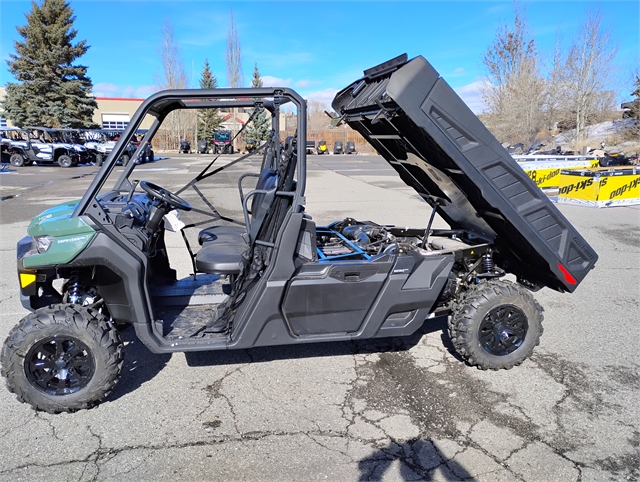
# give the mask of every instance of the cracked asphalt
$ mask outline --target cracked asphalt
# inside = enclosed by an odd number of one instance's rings
[[[640,344],[640,206],[599,209],[563,205],[559,207],[600,255],[596,268],[572,295],[544,289],[534,294],[545,310],[545,332],[531,359],[509,371],[486,372],[464,365],[447,339],[445,318],[430,319],[415,336],[372,341],[153,356],[138,340],[131,329],[124,330],[125,365],[121,380],[104,402],[94,409],[56,416],[34,411],[0,386],[0,481],[186,480],[485,481],[637,481],[640,477],[640,383],[638,351]],[[348,216],[404,226],[425,226],[430,210],[377,156],[310,156],[306,207],[319,225]],[[26,312],[19,303],[15,263],[15,242],[25,234],[29,220],[48,207],[80,196],[98,168],[90,166],[67,169],[34,166],[0,175],[0,270],[0,341]],[[175,190],[207,164],[203,156],[174,156],[140,168],[142,178]],[[191,271],[179,236],[168,237],[171,260],[183,277]]]

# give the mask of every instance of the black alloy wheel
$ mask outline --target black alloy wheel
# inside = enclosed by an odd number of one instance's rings
[[[479,340],[483,348],[492,355],[503,356],[511,353],[521,346],[526,336],[528,328],[528,324],[527,317],[521,309],[513,305],[501,305],[488,312],[482,321],[479,328]]]
[[[509,369],[521,363],[531,355],[543,332],[542,322],[543,320],[542,309],[529,291],[520,285],[504,280],[487,280],[471,287],[459,296],[456,307],[449,320],[449,336],[458,354],[468,363],[482,369]]]
[[[95,361],[90,350],[83,342],[72,336],[55,335],[43,339],[34,344],[26,356],[24,367],[27,378],[33,386],[50,395],[59,396],[75,393],[88,385],[95,372]]]
[[[124,346],[113,323],[100,313],[89,308],[71,304],[56,304],[39,309],[23,318],[10,332],[0,350],[0,370],[9,391],[16,394],[17,400],[29,404],[35,409],[51,413],[68,412],[90,408],[105,398],[115,386],[121,374],[124,358]]]

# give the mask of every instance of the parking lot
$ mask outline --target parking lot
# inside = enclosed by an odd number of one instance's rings
[[[572,295],[544,289],[534,294],[545,310],[544,335],[532,358],[510,371],[484,372],[465,365],[455,354],[446,334],[446,319],[428,320],[420,332],[409,338],[190,354],[152,355],[135,337],[132,328],[124,331],[126,359],[122,378],[108,398],[96,408],[71,414],[48,415],[18,402],[4,387],[0,388],[0,480],[307,480],[577,481],[634,480],[640,479],[640,382],[638,354],[640,341],[640,206],[599,209],[560,204],[560,209],[600,255],[596,268]],[[385,224],[425,227],[431,211],[378,156],[331,156],[308,157],[307,209],[318,225],[349,217]],[[66,169],[53,166],[30,166],[0,174],[0,216],[1,228],[0,341],[27,312],[19,304],[14,248],[32,218],[50,206],[80,197],[99,168],[92,165]],[[137,166],[138,177],[175,191],[189,181],[212,159],[208,156],[170,154],[153,163]],[[191,272],[180,235],[168,237],[169,255],[183,277]]]

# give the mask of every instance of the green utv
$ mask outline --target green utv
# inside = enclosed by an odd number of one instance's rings
[[[484,369],[511,368],[530,356],[542,333],[542,309],[530,293],[544,287],[571,293],[594,266],[598,256],[424,58],[401,56],[365,71],[363,76],[336,94],[332,107],[351,128],[356,129],[425,201],[425,227],[407,228],[357,221],[348,216],[326,226],[317,226],[305,209],[306,155],[306,103],[294,90],[279,88],[162,91],[144,101],[81,200],[49,209],[33,220],[16,250],[22,303],[31,312],[10,333],[1,351],[2,374],[19,400],[50,413],[93,407],[110,393],[122,372],[124,349],[116,326],[128,323],[152,353],[222,350],[410,335],[437,315],[447,315],[452,345],[469,364]],[[134,156],[139,156],[170,112],[176,109],[263,108],[271,113],[272,129],[268,141],[254,152],[214,168],[215,159],[179,191],[171,192],[146,180],[135,181],[137,162],[130,162],[118,177],[115,166],[146,114],[155,118]],[[168,258],[164,231],[170,227],[181,232],[194,274],[178,280]],[[286,103],[297,110],[297,134],[281,141],[278,113]],[[450,226],[447,230],[431,228],[436,213]],[[176,227],[175,210],[181,211],[190,224]],[[232,179],[235,187],[223,188],[220,182]],[[105,185],[111,173],[118,179]]]

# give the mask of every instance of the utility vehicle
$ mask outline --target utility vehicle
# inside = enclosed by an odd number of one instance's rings
[[[319,142],[317,146],[317,154],[320,155],[324,154],[328,154],[328,151],[326,141],[323,140],[319,141]]]
[[[56,163],[60,166],[66,168],[79,165],[80,160],[80,156],[72,144],[66,142],[58,130],[45,127],[27,127],[23,129],[23,134],[20,139],[12,140],[9,147],[10,157],[10,163],[16,167],[28,166],[36,162],[39,164],[49,164]]]
[[[355,143],[352,141],[347,141],[345,145],[344,152],[346,154],[356,154],[357,152],[355,147]]]
[[[306,153],[309,154],[314,154],[316,147],[315,141],[311,140],[307,140],[306,143]]]
[[[354,220],[348,212],[330,225],[317,226],[305,209],[306,165],[306,103],[294,90],[279,88],[162,91],[151,96],[141,106],[81,200],[53,207],[34,219],[17,248],[21,303],[31,311],[9,334],[0,356],[8,388],[22,401],[49,412],[71,411],[95,405],[112,390],[122,371],[124,348],[115,324],[132,324],[138,338],[154,353],[222,350],[410,335],[436,315],[449,315],[449,334],[456,350],[469,364],[484,369],[509,369],[530,356],[542,333],[542,310],[530,292],[544,287],[572,293],[598,260],[594,251],[422,56],[410,60],[404,55],[365,71],[363,77],[337,93],[332,105],[346,123],[360,133],[425,202],[424,225],[410,228]],[[271,136],[258,150],[214,168],[216,159],[176,193],[136,177],[135,162],[115,173],[116,162],[146,114],[156,118],[142,141],[150,141],[167,115],[176,109],[265,108],[271,115]],[[165,246],[165,225],[177,229],[174,210],[195,218],[180,230],[192,263],[193,275],[177,280]],[[279,111],[286,104],[297,111],[297,135],[279,140]],[[241,221],[233,223],[231,198],[239,198]],[[448,229],[432,229],[432,221],[437,213],[450,225]],[[235,173],[233,191],[218,183]],[[118,179],[106,185],[111,173]]]
[[[0,127],[0,158],[2,163],[9,163],[11,155],[10,148],[12,140],[15,141],[20,137],[28,135],[18,128]]]
[[[232,154],[234,153],[234,149],[232,140],[231,131],[227,130],[219,130],[214,133],[214,140],[212,149],[217,153]]]

